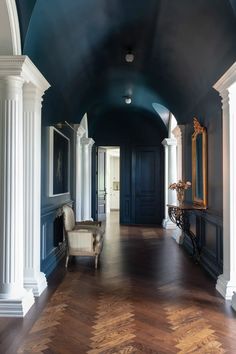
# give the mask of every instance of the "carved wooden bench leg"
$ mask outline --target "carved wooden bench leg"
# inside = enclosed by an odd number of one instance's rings
[[[97,269],[98,263],[98,257],[100,256],[96,255],[95,258],[95,269]]]
[[[67,255],[66,258],[65,267],[67,268],[68,267],[69,255]]]

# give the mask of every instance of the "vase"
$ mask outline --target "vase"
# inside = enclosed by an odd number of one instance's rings
[[[184,200],[184,196],[185,190],[183,189],[181,189],[177,191],[177,199],[180,206],[183,205]]]

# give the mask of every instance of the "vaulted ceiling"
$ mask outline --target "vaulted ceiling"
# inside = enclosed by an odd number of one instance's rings
[[[22,37],[23,52],[28,55],[43,73],[52,86],[45,97],[48,115],[59,121],[63,118],[73,122],[79,122],[84,112],[91,112],[96,116],[116,107],[129,109],[122,96],[132,91],[132,106],[156,114],[152,103],[163,104],[176,115],[177,119],[182,120],[210,89],[216,81],[235,60],[236,54],[236,37],[235,0],[177,0],[57,0],[37,1],[17,0]],[[125,61],[125,54],[130,48],[136,56],[132,64]]]

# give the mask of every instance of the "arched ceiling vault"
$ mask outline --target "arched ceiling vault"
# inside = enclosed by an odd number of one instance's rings
[[[71,122],[78,122],[86,111],[91,112],[95,110],[101,113],[111,107],[125,108],[124,97],[131,89],[133,100],[132,105],[137,108],[145,109],[155,114],[152,103],[159,103],[168,108],[176,117],[178,121],[183,121],[191,110],[212,87],[217,80],[235,60],[236,49],[235,42],[236,24],[233,6],[234,0],[199,0],[195,1],[183,0],[174,1],[170,0],[66,0],[35,0],[30,2],[26,0],[17,0],[21,28],[23,52],[28,55],[43,73],[52,86],[45,98],[46,103],[58,120],[65,118]],[[127,63],[124,58],[129,47],[134,51],[135,59],[133,63]]]

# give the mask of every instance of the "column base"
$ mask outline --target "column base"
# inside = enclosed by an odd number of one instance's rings
[[[176,243],[180,245],[183,244],[184,236],[183,232],[180,228],[176,227],[176,229],[173,234],[172,238],[176,241]]]
[[[216,290],[227,300],[231,300],[233,295],[234,295],[234,292],[236,292],[236,281],[232,282],[233,281],[229,281],[224,278],[224,274],[222,274],[218,277],[216,285]]]
[[[47,282],[46,277],[44,273],[40,272],[37,278],[25,278],[24,281],[24,288],[28,289],[28,290],[32,289],[33,293],[33,295],[38,298],[47,287]]]
[[[27,290],[22,298],[16,299],[0,299],[0,317],[24,317],[26,314],[30,309],[34,303],[34,298],[32,290]]]
[[[163,219],[163,220],[162,224],[163,228],[168,229],[176,229],[177,226],[169,219]]]
[[[236,310],[236,292],[235,292],[232,298],[232,301],[231,305],[235,312]]]

